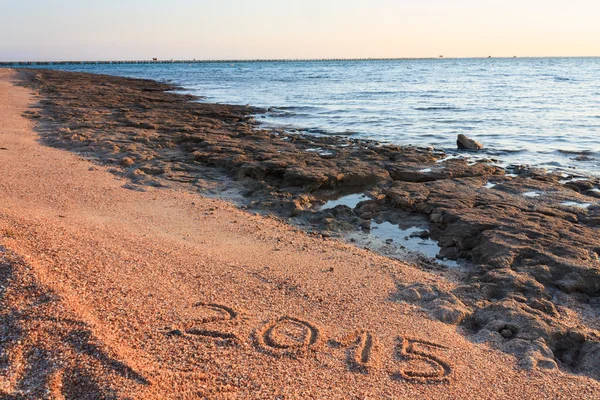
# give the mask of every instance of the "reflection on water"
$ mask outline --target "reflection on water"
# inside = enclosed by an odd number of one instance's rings
[[[397,245],[401,246],[407,250],[413,252],[418,252],[430,258],[437,258],[441,249],[435,240],[429,238],[428,231],[421,227],[414,227],[402,228],[387,221],[380,223],[372,223],[370,232],[363,234],[365,236],[379,239],[386,242],[390,245]],[[437,261],[442,264],[451,267],[458,267],[459,264],[455,261],[446,259],[438,259]]]
[[[372,223],[371,228],[371,235],[379,238],[385,241],[390,239],[399,244],[412,251],[418,251],[430,257],[434,258],[441,252],[437,242],[431,239],[418,237],[417,235],[411,236],[416,233],[422,232],[423,228],[411,227],[407,229],[403,229],[389,222],[383,222],[381,223]]]
[[[327,201],[321,208],[322,210],[329,209],[333,208],[339,205],[344,205],[354,209],[359,202],[364,201],[369,199],[367,196],[361,193],[352,194],[341,197],[337,199]]]

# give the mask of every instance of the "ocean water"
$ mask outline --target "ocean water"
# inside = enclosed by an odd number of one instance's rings
[[[90,65],[61,65],[53,68],[160,80],[174,83],[210,102],[251,105],[266,108],[269,112],[256,118],[267,126],[318,135],[344,135],[403,145],[435,146],[452,153],[456,152],[456,136],[462,133],[484,144],[486,149],[482,156],[498,160],[500,165],[525,164],[566,171],[570,173],[600,176],[600,58],[529,58],[493,59],[441,59],[419,60],[259,62],[180,64]]]

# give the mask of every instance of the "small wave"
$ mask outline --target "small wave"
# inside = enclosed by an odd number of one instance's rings
[[[486,153],[490,154],[491,155],[498,155],[525,153],[527,150],[523,149],[486,149]]]
[[[359,96],[369,96],[388,95],[393,95],[398,93],[394,91],[360,91],[358,92],[351,93],[354,95]]]
[[[432,121],[436,123],[445,124],[479,124],[484,122],[485,121],[477,120],[468,120],[448,119],[433,119]],[[463,126],[466,129],[474,129],[473,127]]]
[[[584,155],[589,156],[595,154],[595,152],[590,150],[571,150],[561,149],[557,151],[562,154],[579,155]]]
[[[462,111],[460,108],[452,106],[431,106],[429,107],[415,107],[414,109],[418,111]]]
[[[307,106],[282,106],[280,107],[272,107],[271,110],[293,111],[316,111],[321,109],[319,107]]]
[[[347,130],[347,131],[334,132],[328,131],[324,129],[318,128],[312,127],[314,128],[307,128],[300,130],[304,133],[312,134],[316,135],[337,136],[350,136],[355,135],[358,133],[356,132]]]
[[[555,76],[554,79],[555,81],[560,82],[568,82],[575,81],[575,79],[563,77]]]

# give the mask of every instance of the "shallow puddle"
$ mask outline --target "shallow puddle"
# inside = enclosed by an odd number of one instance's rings
[[[578,177],[569,179],[561,180],[560,179],[559,183],[564,184],[572,182],[582,181],[586,181],[590,179],[588,178],[581,177]]]
[[[457,155],[449,155],[444,158],[436,160],[436,164],[444,163],[445,162],[449,160],[460,158],[463,156]]]
[[[305,151],[311,153],[315,153],[322,156],[334,156],[335,154],[333,151],[324,149],[320,148],[313,148],[305,149]]]
[[[569,201],[561,203],[561,205],[569,207],[574,207],[578,208],[585,209],[589,208],[592,204],[593,203],[583,203],[571,201]]]
[[[361,193],[356,193],[341,197],[337,199],[327,201],[321,208],[321,210],[330,209],[335,207],[339,205],[344,205],[349,207],[353,209],[362,201],[368,200],[370,198],[365,195]]]
[[[393,240],[393,243],[400,244],[409,250],[413,251],[417,251],[422,253],[429,257],[435,258],[441,250],[437,242],[431,239],[425,239],[418,237],[411,237],[410,235],[424,230],[423,228],[415,227],[411,227],[407,229],[403,229],[389,222],[377,223],[373,222],[371,226],[371,232],[370,234],[382,240]]]

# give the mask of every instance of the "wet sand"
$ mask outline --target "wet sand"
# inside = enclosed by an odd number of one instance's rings
[[[450,293],[457,284],[443,277],[338,241],[307,234],[275,218],[254,215],[222,200],[208,198],[176,186],[144,185],[144,190],[131,190],[131,179],[111,173],[111,167],[89,162],[75,153],[46,146],[34,130],[36,120],[22,116],[37,100],[29,89],[14,85],[20,81],[14,71],[0,69],[0,241],[3,253],[0,268],[2,315],[0,326],[0,393],[9,398],[327,398],[597,398],[600,394],[600,382],[557,369],[522,369],[515,357],[484,343],[471,342],[460,327],[438,321],[419,306],[400,299],[407,286],[422,285]]]

